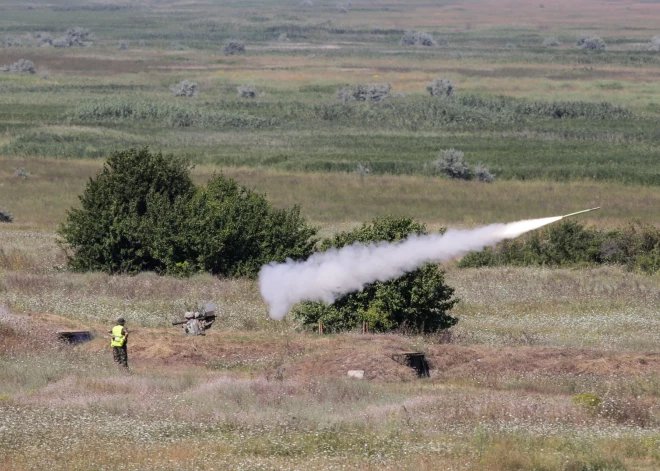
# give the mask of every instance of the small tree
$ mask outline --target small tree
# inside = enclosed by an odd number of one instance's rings
[[[449,79],[437,78],[432,82],[427,84],[426,88],[430,95],[435,97],[448,98],[454,98],[456,95],[455,88]]]
[[[606,46],[605,42],[600,38],[596,36],[583,36],[577,41],[576,45],[584,49],[593,50],[605,50]]]
[[[446,313],[459,301],[451,298],[455,290],[445,284],[444,275],[435,264],[427,264],[397,279],[369,284],[362,291],[348,294],[338,299],[331,305],[315,302],[304,302],[294,310],[294,316],[312,328],[322,321],[325,328],[331,331],[340,331],[358,328],[365,321],[369,322],[370,329],[383,332],[402,327],[406,327],[421,332],[432,332],[451,327],[459,321]],[[384,241],[393,242],[405,239],[411,233],[426,234],[425,227],[409,218],[399,218],[387,217],[373,220],[371,224],[364,224],[362,227],[349,232],[342,232],[323,242],[321,249],[340,248],[357,242],[367,244],[373,242]]]
[[[428,33],[419,31],[415,32],[409,32],[404,32],[404,35],[400,41],[400,45],[417,46],[423,46],[430,47],[438,45],[433,37]]]
[[[194,82],[185,80],[177,84],[171,86],[170,89],[175,96],[184,97],[192,97],[197,96],[198,92],[197,91],[197,84]]]
[[[471,177],[470,168],[464,158],[464,152],[452,148],[450,149],[441,150],[438,158],[430,164],[435,172],[444,174],[454,179],[458,179],[469,180]]]
[[[245,53],[245,45],[241,42],[235,41],[231,41],[223,46],[223,55],[232,55],[241,54]]]

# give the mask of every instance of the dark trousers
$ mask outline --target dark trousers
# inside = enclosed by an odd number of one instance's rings
[[[114,361],[119,365],[128,368],[127,347],[125,344],[123,347],[113,347],[113,353]]]

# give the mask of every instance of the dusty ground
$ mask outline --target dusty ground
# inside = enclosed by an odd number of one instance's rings
[[[166,330],[138,328],[131,329],[130,325],[129,356],[131,367],[139,372],[154,369],[179,369],[193,365],[198,368],[225,371],[230,374],[297,379],[320,377],[346,377],[348,370],[364,370],[366,379],[381,382],[411,381],[417,377],[414,370],[393,360],[392,356],[401,352],[424,351],[430,366],[431,381],[452,381],[487,377],[493,375],[510,377],[533,376],[540,377],[567,376],[600,378],[613,377],[636,377],[660,372],[660,352],[620,352],[580,349],[529,347],[490,348],[485,346],[423,343],[417,338],[394,335],[370,335],[352,334],[321,336],[306,333],[283,334],[210,330],[205,337],[186,337],[175,327]],[[57,330],[92,330],[94,341],[70,348],[96,353],[106,350],[111,355],[107,334],[103,326],[86,326],[62,317],[41,314],[17,315],[1,310],[0,315],[0,353],[65,347],[57,341]]]

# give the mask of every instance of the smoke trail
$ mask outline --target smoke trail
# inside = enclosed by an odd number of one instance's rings
[[[448,229],[444,234],[417,235],[413,234],[406,239],[397,243],[382,242],[365,245],[357,243],[341,248],[315,253],[304,261],[289,260],[285,263],[272,263],[262,267],[259,274],[260,289],[262,296],[269,306],[269,316],[274,319],[283,319],[293,305],[303,301],[322,301],[330,304],[343,295],[363,289],[366,284],[397,278],[428,262],[443,262],[471,251],[477,251],[509,238],[513,238],[563,218],[559,216],[501,224],[494,224],[471,230]]]

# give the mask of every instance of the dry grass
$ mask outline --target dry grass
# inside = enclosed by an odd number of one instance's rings
[[[376,217],[390,214],[420,219],[433,228],[444,226],[469,226],[562,214],[587,207],[602,206],[602,211],[589,214],[590,221],[601,226],[621,226],[634,217],[652,221],[660,219],[658,193],[651,187],[587,181],[570,183],[503,181],[490,184],[475,182],[459,182],[430,177],[394,176],[370,176],[361,180],[357,174],[335,173],[292,173],[199,165],[193,171],[193,178],[201,185],[219,170],[248,186],[266,193],[274,204],[281,207],[299,204],[304,215],[314,222],[322,225],[327,232]],[[97,173],[102,164],[94,161],[29,160],[2,158],[0,164],[0,202],[14,214],[14,224],[3,226],[0,233],[6,258],[23,247],[33,246],[31,239],[40,239],[45,243],[55,236],[40,229],[53,229],[65,218],[66,210],[76,205],[89,177]],[[31,174],[27,180],[15,176],[14,169],[24,167]],[[39,253],[42,258],[47,247],[40,247]]]

